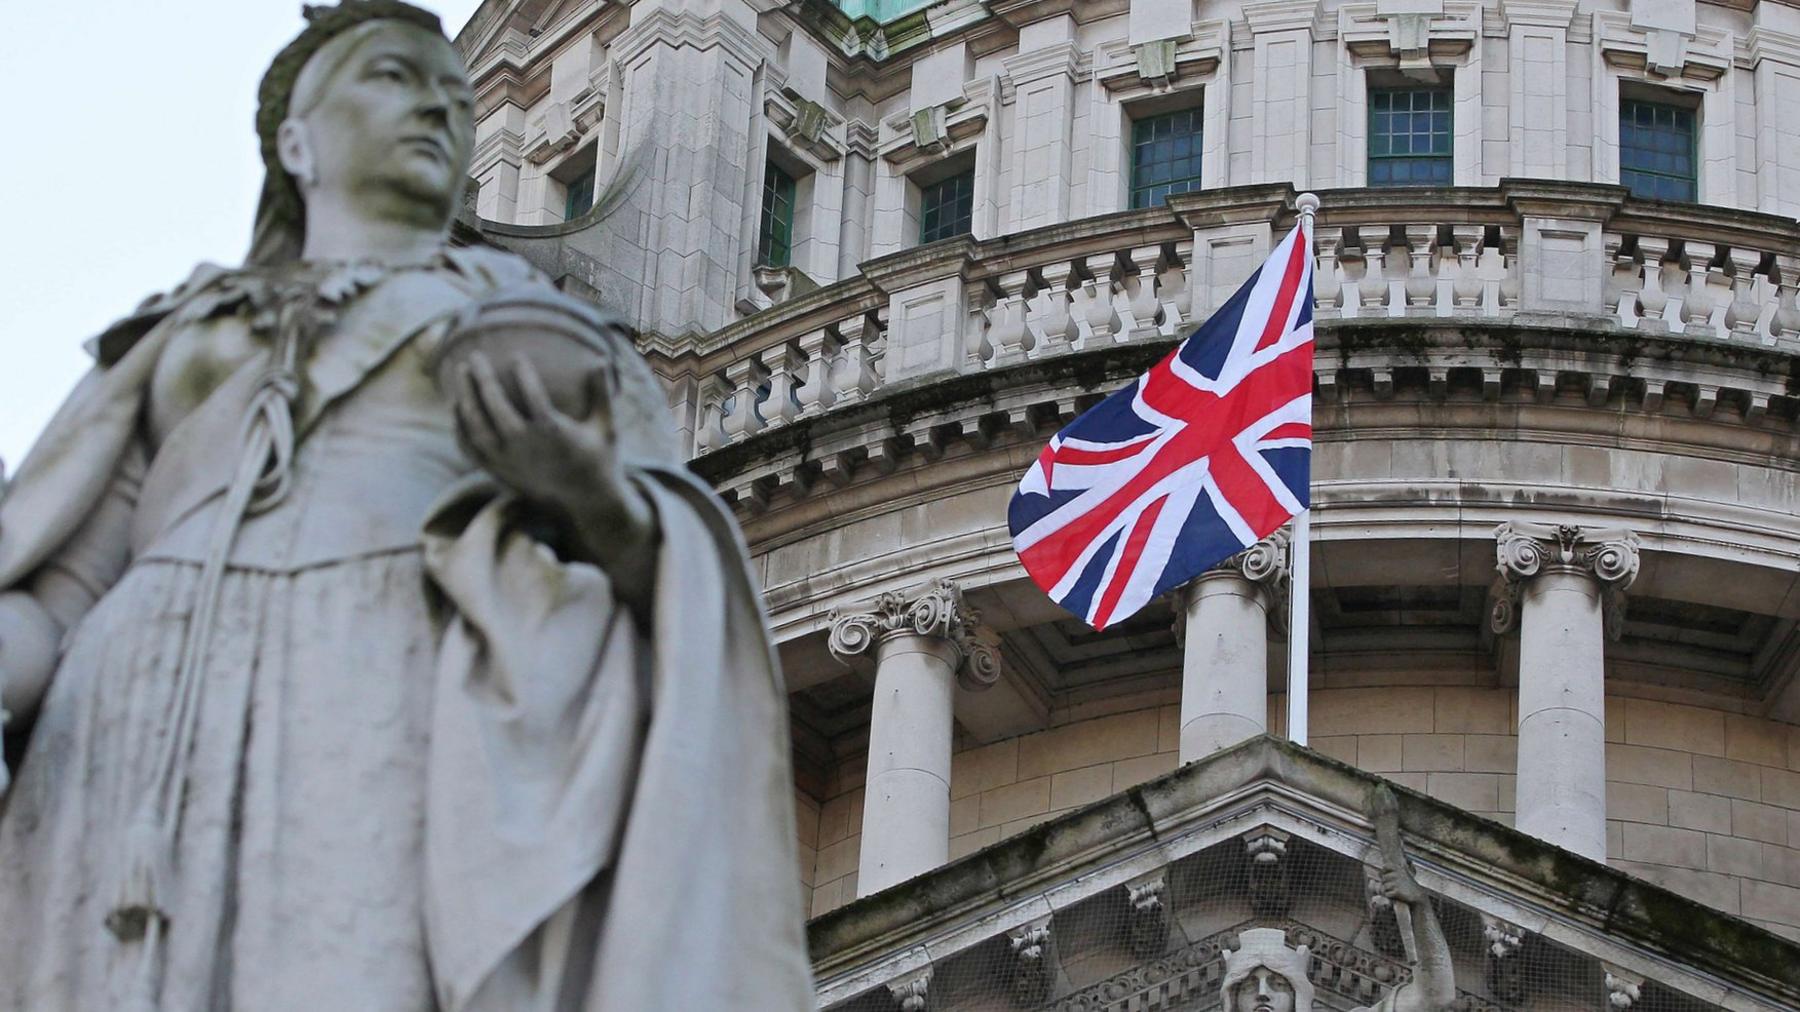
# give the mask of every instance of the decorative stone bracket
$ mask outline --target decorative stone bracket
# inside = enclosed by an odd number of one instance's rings
[[[834,657],[849,665],[872,658],[880,642],[893,636],[912,635],[942,638],[956,650],[958,683],[968,690],[981,690],[996,684],[1000,676],[1000,658],[997,639],[991,631],[979,625],[979,611],[966,605],[960,587],[950,580],[939,580],[909,593],[893,592],[879,594],[868,612],[841,613],[834,609],[828,618],[830,629],[828,647]]]
[[[1486,959],[1486,975],[1489,992],[1496,997],[1515,1005],[1523,1002],[1526,993],[1523,960],[1516,956],[1523,944],[1525,933],[1523,928],[1495,916],[1483,913],[1481,917],[1484,940],[1487,946]]]
[[[1592,577],[1601,584],[1606,636],[1616,641],[1622,632],[1625,607],[1624,592],[1635,579],[1640,566],[1639,541],[1631,531],[1621,528],[1588,528],[1567,524],[1555,525],[1521,521],[1502,523],[1496,530],[1498,580],[1494,589],[1490,626],[1497,635],[1512,631],[1518,625],[1521,586],[1546,571],[1577,572]]]
[[[1249,898],[1253,912],[1260,917],[1285,917],[1291,900],[1288,870],[1285,858],[1289,833],[1264,825],[1244,835],[1248,865]]]
[[[1128,915],[1128,940],[1133,953],[1141,959],[1148,959],[1160,955],[1166,947],[1170,928],[1170,912],[1165,898],[1166,888],[1165,871],[1159,871],[1126,885],[1129,908]]]
[[[929,993],[929,986],[933,971],[931,966],[927,965],[919,970],[899,980],[888,983],[887,987],[897,1004],[897,1008],[903,1012],[926,1012]]]
[[[1008,933],[1008,940],[1013,960],[1013,998],[1019,1007],[1034,1008],[1043,1003],[1051,991],[1056,975],[1053,937],[1049,917],[1043,917]]]
[[[1629,1008],[1637,1002],[1640,997],[1644,978],[1640,975],[1629,972],[1609,964],[1603,964],[1609,1007],[1621,1011]]]

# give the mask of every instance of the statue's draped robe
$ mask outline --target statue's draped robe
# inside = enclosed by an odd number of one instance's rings
[[[631,478],[653,503],[661,535],[652,608],[640,619],[614,600],[605,573],[532,540],[525,506],[484,479],[457,447],[448,403],[431,382],[429,358],[450,314],[474,297],[530,276],[520,260],[491,252],[454,250],[441,268],[393,276],[352,304],[309,362],[290,492],[273,508],[238,525],[205,655],[194,744],[184,763],[178,840],[160,900],[170,920],[153,969],[159,1009],[798,1009],[811,1006],[795,860],[783,693],[739,535],[717,501],[667,456],[633,452]],[[175,674],[258,362],[231,376],[150,455],[141,428],[156,362],[174,335],[241,315],[229,275],[209,276],[100,341],[101,362],[50,425],[0,506],[0,590],[23,588],[47,564],[94,584],[100,599],[73,628],[0,815],[0,1008],[111,1009],[142,970],[142,943],[117,940],[103,924],[117,893],[127,827],[173,720]],[[639,408],[662,397],[647,369],[627,350],[623,400]],[[652,410],[622,419],[628,446],[648,428],[671,425]]]

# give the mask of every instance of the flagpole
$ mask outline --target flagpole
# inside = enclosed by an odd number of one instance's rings
[[[1310,509],[1304,509],[1293,518],[1290,534],[1290,596],[1287,713],[1287,728],[1289,740],[1304,747],[1308,742],[1309,642],[1310,626]],[[1319,198],[1310,191],[1297,196],[1298,223],[1308,244],[1307,256],[1313,258],[1314,215],[1320,204]]]

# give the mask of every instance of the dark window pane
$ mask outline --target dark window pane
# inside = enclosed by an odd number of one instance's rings
[[[1695,116],[1690,108],[1633,99],[1620,99],[1620,159],[1621,181],[1636,196],[1652,199],[1694,201],[1697,195]]]
[[[758,263],[771,266],[787,266],[791,260],[794,207],[796,191],[796,180],[774,162],[767,162],[765,168],[761,222],[759,236]]]
[[[971,233],[973,192],[973,170],[947,178],[940,182],[921,187],[920,242],[925,243]]]
[[[1138,120],[1133,123],[1130,205],[1135,208],[1156,206],[1170,194],[1199,190],[1201,181],[1202,115],[1199,109],[1188,109]]]
[[[1449,184],[1453,176],[1452,95],[1449,88],[1398,88],[1373,90],[1369,94],[1369,179],[1372,186]]]
[[[570,221],[578,218],[592,208],[596,178],[595,168],[589,168],[566,184],[565,221]]]

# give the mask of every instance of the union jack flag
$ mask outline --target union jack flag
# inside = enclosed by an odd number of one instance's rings
[[[1056,602],[1098,631],[1129,617],[1153,599],[1278,529],[1309,505],[1313,356],[1311,243],[1302,226],[1294,228],[1265,262],[1225,304],[1153,368],[1058,431],[1023,477],[1009,505],[1009,525],[1015,549],[1032,579]]]

